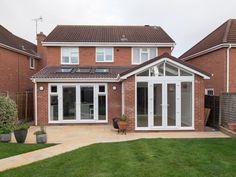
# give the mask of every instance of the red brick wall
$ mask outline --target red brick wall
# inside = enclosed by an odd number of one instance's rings
[[[195,131],[204,131],[204,99],[205,101],[204,94],[205,85],[204,83],[204,79],[198,76],[195,76],[194,89],[195,94],[194,99],[195,108],[194,113],[194,119]]]
[[[236,92],[236,48],[231,48],[230,51],[230,71],[229,82],[230,80],[229,85],[229,91],[232,92]]]
[[[35,66],[36,66],[34,70],[30,69],[29,62],[29,57],[12,51],[4,48],[0,48],[0,71],[1,75],[0,80],[0,91],[18,92],[22,92],[26,90],[32,89],[33,87],[32,81],[30,79],[31,76],[36,73],[40,69],[39,62],[38,60],[35,60]]]
[[[96,62],[96,55],[95,57],[96,52],[96,48],[94,47],[80,47],[79,50],[79,65],[82,66],[127,66],[131,65],[132,55],[132,49],[129,47],[115,47],[114,50],[114,62]],[[47,47],[46,51],[47,63],[49,65],[60,65],[61,55],[61,48],[59,47]],[[171,53],[171,48],[165,47],[163,48],[158,48],[158,55],[160,55],[167,52],[167,53]]]
[[[46,83],[37,83],[37,116],[38,114],[37,121],[38,125],[47,125],[48,123],[48,84]],[[42,91],[38,90],[40,89],[38,88],[42,86],[45,89]]]
[[[122,109],[121,96],[121,83],[108,83],[108,120],[109,124],[112,124],[112,118],[119,117],[121,116]],[[113,86],[117,87],[116,88],[116,90],[113,90]]]
[[[130,131],[134,131],[135,129],[135,76],[132,76],[123,81],[124,91],[124,114],[129,117],[128,122],[128,130]]]
[[[225,48],[197,57],[193,59],[188,60],[187,62],[205,71],[213,74],[213,75],[210,80],[205,80],[205,87],[208,88],[214,88],[215,94],[215,95],[219,95],[221,92],[225,92],[226,90],[226,50]]]

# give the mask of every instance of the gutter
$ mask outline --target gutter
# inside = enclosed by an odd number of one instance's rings
[[[228,93],[229,92],[229,88],[230,76],[230,67],[229,69],[230,65],[230,50],[232,46],[231,43],[227,49],[227,53],[226,64],[226,92]]]
[[[35,112],[34,110],[35,114],[34,116],[35,120],[35,126],[37,126],[37,119],[38,115],[36,114],[38,114],[37,107],[37,83],[35,79],[34,79],[31,81],[35,84],[34,91],[34,108]]]

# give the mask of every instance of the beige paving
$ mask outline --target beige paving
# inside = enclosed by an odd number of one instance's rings
[[[7,169],[17,167],[28,164],[51,157],[67,152],[74,150],[81,147],[96,143],[109,142],[116,142],[132,140],[143,138],[224,138],[228,137],[228,136],[218,131],[204,132],[145,132],[127,133],[127,135],[120,135],[108,125],[79,125],[77,126],[50,126],[46,128],[48,135],[48,143],[54,143],[59,144],[54,146],[15,156],[7,158],[0,160],[0,171],[3,171]],[[26,143],[35,143],[35,137],[33,133],[40,128],[38,127],[31,127],[27,136]],[[12,142],[15,142],[14,138]]]

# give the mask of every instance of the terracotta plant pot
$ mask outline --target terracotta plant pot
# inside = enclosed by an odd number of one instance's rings
[[[118,123],[119,129],[123,130],[127,129],[128,123],[127,121],[118,121]]]
[[[228,125],[229,129],[235,132],[236,132],[236,122],[230,122],[232,123],[228,123]]]

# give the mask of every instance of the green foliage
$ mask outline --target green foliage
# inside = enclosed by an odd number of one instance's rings
[[[5,127],[1,127],[0,130],[0,134],[8,134],[12,132],[12,128],[4,126]]]
[[[35,132],[34,131],[34,135],[41,135],[46,134],[46,130],[44,126],[42,126],[39,128],[41,129]]]
[[[0,128],[5,130],[7,129],[11,129],[11,131],[16,120],[17,114],[17,106],[15,102],[11,99],[7,97],[3,96],[0,96]]]
[[[29,129],[30,125],[27,123],[18,123],[16,124],[15,125],[14,130],[25,130]]]
[[[128,117],[126,115],[122,115],[120,119],[118,120],[122,121],[126,121],[124,122],[128,121]]]

